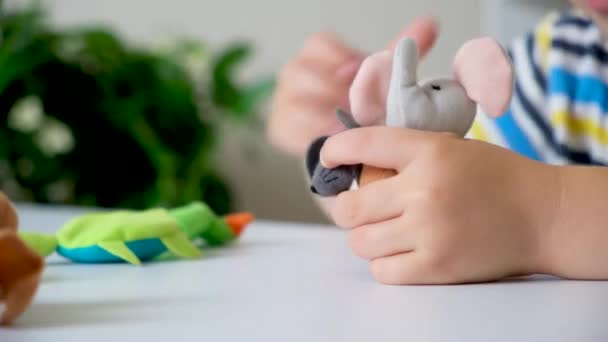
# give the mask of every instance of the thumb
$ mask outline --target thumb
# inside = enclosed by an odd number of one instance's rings
[[[409,38],[414,39],[418,48],[418,56],[420,60],[428,53],[433,46],[437,38],[439,30],[439,24],[435,17],[428,15],[430,16],[422,16],[415,19],[398,34],[389,44],[387,48],[392,51],[400,40],[404,38]]]

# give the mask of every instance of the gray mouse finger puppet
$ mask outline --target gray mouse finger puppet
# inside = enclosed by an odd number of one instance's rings
[[[455,55],[453,63],[453,76],[449,78],[434,78],[419,82],[417,73],[418,53],[415,41],[406,37],[398,43],[393,53],[387,50],[371,55],[364,60],[349,91],[349,99],[352,111],[352,117],[347,113],[338,111],[338,118],[348,128],[381,125],[439,132],[449,132],[461,137],[465,136],[473,123],[478,107],[489,116],[498,117],[507,110],[512,94],[513,68],[503,48],[492,38],[480,38],[467,41]],[[322,196],[334,196],[355,186],[363,186],[373,181],[394,175],[396,171],[380,169],[366,165],[346,165],[331,169],[325,169],[319,162],[319,153],[327,137],[322,137],[313,142],[307,153],[307,166],[311,180],[311,190]]]
[[[306,165],[311,182],[310,190],[315,194],[326,197],[335,195],[350,188],[355,181],[358,181],[361,173],[362,165],[344,165],[334,168],[326,168],[321,165],[320,160],[320,151],[329,136],[323,136],[316,139],[309,147],[306,154]],[[354,119],[352,115],[340,109],[336,109],[336,114],[339,121],[348,129],[356,128],[360,127]]]

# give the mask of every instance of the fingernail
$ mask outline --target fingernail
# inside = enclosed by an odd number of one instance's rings
[[[325,168],[327,168],[327,164],[325,162],[323,158],[322,151],[321,149],[321,153],[319,157],[319,161],[321,165]]]
[[[436,27],[437,28],[439,28],[440,24],[440,22],[437,16],[431,13],[427,13],[426,15],[422,15],[415,20],[414,22],[418,24],[422,23],[429,24]]]

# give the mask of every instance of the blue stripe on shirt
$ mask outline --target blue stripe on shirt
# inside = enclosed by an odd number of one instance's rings
[[[542,115],[538,111],[532,104],[524,93],[518,81],[515,82],[514,94],[519,100],[524,110],[534,122],[541,132],[545,140],[556,149],[556,152],[559,152],[555,144],[555,140],[553,134],[553,132],[549,124],[543,119]]]
[[[550,69],[550,83],[548,91],[548,95],[564,95],[570,100],[577,103],[593,104],[599,106],[603,114],[608,112],[608,87],[603,80],[597,77],[589,75],[577,75],[562,68],[556,68]]]
[[[546,91],[546,80],[540,69],[538,64],[534,59],[534,49],[535,39],[533,34],[529,34],[526,39],[526,50],[528,59],[527,62],[531,66],[534,79],[538,85],[541,89],[543,93]]]
[[[510,149],[530,158],[536,160],[540,160],[540,156],[536,150],[532,145],[526,135],[513,118],[510,109],[495,121]]]
[[[553,149],[557,154],[574,162],[579,164],[600,165],[604,165],[604,164],[594,159],[586,152],[572,150],[566,145],[557,142],[554,136],[552,129],[530,102],[523,92],[518,82],[516,80],[515,85],[514,94],[519,100],[524,110],[534,122],[535,124],[540,130],[549,147]],[[552,79],[549,83],[553,83]]]
[[[589,26],[593,25],[593,21],[589,19],[585,18],[578,17],[567,14],[566,14],[560,18],[555,22],[555,26],[557,27],[564,26],[574,26],[585,29],[591,27]]]
[[[604,102],[608,102],[608,86],[601,82],[601,91],[597,89],[597,79],[579,77],[568,73],[564,70],[543,70],[536,59],[536,36],[532,34],[517,42],[523,46],[521,54],[513,53],[512,48],[508,49],[509,56],[516,68],[520,62],[529,65],[531,74],[522,80],[516,71],[513,96],[515,101],[519,101],[522,112],[516,115],[524,115],[531,120],[530,127],[520,125],[514,120],[512,108],[499,118],[495,119],[495,124],[510,149],[536,160],[542,159],[544,153],[540,150],[540,146],[545,146],[565,160],[576,164],[599,165],[603,166],[607,164],[598,160],[590,153],[584,149],[574,149],[565,142],[559,142],[545,112],[549,109],[544,107],[547,102],[535,103],[530,100],[521,82],[532,82],[534,87],[539,87],[545,97],[551,94],[562,94],[569,100],[570,106],[574,101],[581,102],[591,102],[598,103],[598,98],[602,98],[599,102],[605,107]],[[558,38],[551,36],[551,54],[565,54],[580,58],[592,58],[602,66],[608,66],[608,53],[599,41],[591,45],[582,45],[576,41],[576,36],[571,41],[568,37]],[[594,29],[594,21],[569,13],[564,13],[550,25],[561,27],[573,28],[574,35],[586,33],[589,29]],[[533,127],[540,133],[541,139],[538,146],[532,144],[527,131]]]
[[[593,57],[599,62],[604,64],[608,63],[608,53],[600,46],[596,44],[588,45],[588,46],[577,44],[561,39],[554,39],[552,42],[552,47],[555,49],[570,53],[575,55],[578,57],[583,57],[588,55]]]
[[[567,145],[560,144],[559,147],[561,151],[561,154],[567,158],[571,161],[577,164],[587,165],[602,166],[606,166],[607,164],[598,161],[592,158],[588,153],[580,151],[575,151],[571,149]]]

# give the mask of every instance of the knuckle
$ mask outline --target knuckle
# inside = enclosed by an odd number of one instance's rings
[[[426,148],[426,154],[432,159],[436,160],[440,160],[446,156],[447,150],[447,143],[446,145],[443,139],[432,139],[427,143]]]
[[[437,219],[438,213],[441,213],[446,201],[447,195],[446,190],[442,187],[438,185],[431,184],[429,185],[425,185],[423,189],[418,190],[415,195],[418,209],[422,211],[421,213],[425,215],[431,215]]]
[[[451,279],[454,272],[453,265],[454,265],[453,260],[449,253],[436,251],[425,258],[423,262],[423,266],[427,271],[434,279]]]
[[[360,202],[354,192],[350,191],[346,191],[339,194],[336,198],[335,206],[334,211],[334,219],[336,224],[341,227],[346,228],[351,228],[357,223],[360,213]]]
[[[349,245],[354,253],[358,256],[364,259],[370,259],[371,257],[369,250],[369,246],[373,243],[373,238],[370,233],[368,229],[356,229],[349,232],[348,237],[348,241]]]
[[[423,195],[424,201],[433,206],[435,206],[440,203],[442,203],[446,196],[446,192],[443,187],[442,187],[438,185],[430,185],[424,190]]]
[[[372,130],[367,128],[356,128],[345,131],[337,136],[341,139],[341,144],[343,144],[351,151],[357,151],[359,152],[370,149],[370,142],[373,142],[372,135]]]
[[[290,84],[290,82],[298,73],[302,72],[303,68],[303,63],[299,58],[295,58],[286,63],[281,69],[278,76],[277,82],[279,87],[285,86]]]
[[[371,261],[370,265],[370,269],[373,276],[376,281],[386,285],[401,285],[406,284],[410,282],[403,269],[399,267],[397,263],[392,262],[388,259],[376,259]]]
[[[428,140],[424,149],[427,156],[429,158],[434,162],[444,162],[448,160],[453,156],[456,139],[447,134],[444,133],[434,134],[433,138]]]

